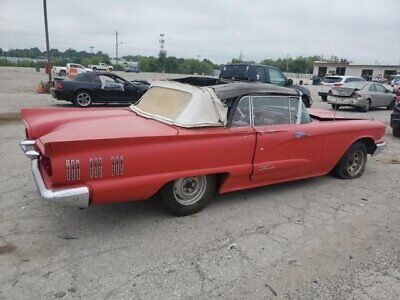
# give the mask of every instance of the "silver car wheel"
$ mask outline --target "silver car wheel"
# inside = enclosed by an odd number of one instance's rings
[[[76,99],[79,106],[85,107],[90,105],[92,100],[91,101],[91,96],[87,93],[85,92],[83,92],[78,94]]]
[[[202,175],[200,176],[196,176],[183,178],[175,180],[173,186],[173,194],[176,201],[183,206],[187,206],[192,205],[196,203],[203,198],[207,188],[207,181],[206,176]]]
[[[361,150],[357,150],[353,152],[347,164],[347,170],[350,176],[354,177],[354,176],[358,175],[358,174],[363,167],[365,158],[364,154]]]

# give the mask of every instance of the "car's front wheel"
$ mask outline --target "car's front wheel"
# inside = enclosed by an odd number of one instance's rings
[[[93,101],[91,94],[87,91],[80,91],[75,94],[74,101],[75,106],[85,108],[91,106],[91,105]]]
[[[396,100],[397,99],[393,99],[389,105],[387,107],[388,110],[393,110],[395,106]]]
[[[362,175],[365,169],[367,161],[367,150],[366,145],[362,142],[357,142],[352,145],[340,160],[333,170],[332,169],[332,174],[337,177],[343,179],[351,179],[359,177]]]
[[[166,208],[174,214],[180,216],[184,216],[196,213],[204,208],[214,195],[216,188],[216,177],[213,175],[201,175],[197,176],[194,176],[177,179],[165,185],[161,191],[161,198]]]
[[[339,110],[340,106],[336,104],[331,104],[332,108],[332,110]]]
[[[400,128],[393,128],[392,131],[394,137],[400,137]]]

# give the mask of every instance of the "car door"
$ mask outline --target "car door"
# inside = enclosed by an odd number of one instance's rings
[[[110,75],[108,75],[102,74],[98,76],[98,80],[100,81],[100,88],[98,93],[99,97],[99,101],[108,102],[116,101],[115,102],[123,101],[124,95],[124,89],[123,84],[120,83],[116,81],[114,77]]]
[[[267,67],[268,71],[269,83],[281,86],[286,86],[287,82],[287,79],[285,75],[278,69],[270,67]]]
[[[137,87],[130,82],[129,82],[118,76],[114,76],[115,81],[121,84],[123,88],[123,90],[121,93],[120,98],[121,96],[120,101],[129,103],[133,103],[137,101],[140,96],[140,92]]]
[[[392,100],[393,100],[393,97],[390,92],[389,94],[386,89],[383,85],[379,84],[375,84],[376,91],[378,100],[379,101],[377,105],[375,106],[389,106]]]
[[[311,177],[315,174],[317,164],[321,158],[322,148],[322,139],[306,110],[303,103],[296,98],[284,96],[252,96],[251,99],[253,125],[257,135],[251,179],[259,182],[270,183],[287,181],[299,178]]]

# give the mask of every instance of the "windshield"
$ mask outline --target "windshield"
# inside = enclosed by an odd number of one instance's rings
[[[359,89],[360,90],[364,88],[366,84],[366,82],[360,81],[354,81],[346,83],[342,86],[345,87],[351,88],[355,89]]]
[[[340,77],[328,76],[324,78],[323,81],[323,82],[328,83],[337,83],[341,81],[343,79]]]
[[[245,65],[227,65],[223,67],[221,71],[220,78],[229,79],[239,79],[248,80],[250,76],[249,75],[249,66]]]
[[[181,91],[162,87],[151,87],[142,97],[138,103],[134,105],[144,113],[154,115],[174,121],[178,118],[179,115],[183,112],[190,101],[191,97],[191,94],[186,92]]]

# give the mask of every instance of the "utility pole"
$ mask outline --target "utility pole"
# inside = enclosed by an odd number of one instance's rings
[[[119,58],[118,57],[118,53],[119,45],[124,43],[122,42],[118,42],[118,31],[116,31],[116,70],[118,70],[118,62]]]
[[[161,66],[163,74],[165,72],[165,68],[164,61],[165,63],[166,52],[164,48],[165,39],[164,38],[165,34],[161,33],[160,32],[160,37],[159,41],[160,45],[159,59]]]
[[[118,31],[116,31],[116,70],[118,70]]]
[[[94,53],[94,46],[90,46],[92,56]]]
[[[48,29],[47,10],[47,5],[46,0],[43,0],[44,18],[45,26],[46,44],[47,63],[48,67],[48,72],[49,82],[52,82],[51,69],[51,62],[50,53],[49,36]]]

